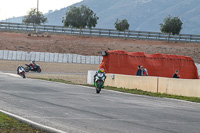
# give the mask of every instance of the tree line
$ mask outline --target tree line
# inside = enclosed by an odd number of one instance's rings
[[[80,35],[81,33],[81,29],[88,28],[96,27],[99,17],[96,16],[96,13],[95,13],[88,7],[84,5],[81,5],[81,7],[72,6],[66,13],[66,15],[62,22],[65,27],[71,27],[80,29]],[[170,39],[170,35],[179,35],[182,28],[182,24],[183,24],[179,17],[173,17],[169,15],[169,16],[164,19],[164,23],[162,24],[160,24],[160,28],[161,32],[169,34],[168,38],[168,42]],[[42,22],[43,24],[47,22],[47,18],[43,15],[43,13],[35,9],[31,9],[28,13],[23,19],[22,22],[26,24],[32,24],[34,28],[34,30],[36,30],[36,26],[41,24]],[[114,25],[116,29],[116,30],[125,32],[125,31],[129,30],[129,27],[130,25],[126,19],[119,20],[118,17]]]

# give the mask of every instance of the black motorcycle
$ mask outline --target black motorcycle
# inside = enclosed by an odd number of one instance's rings
[[[40,73],[42,71],[40,66],[36,64],[35,64],[33,68],[32,67],[31,65],[25,64],[27,67],[25,67],[25,71],[27,72],[32,71]]]
[[[106,78],[104,74],[102,73],[98,73],[95,77],[95,83],[96,93],[100,93],[102,87],[103,89],[104,86],[105,78]]]

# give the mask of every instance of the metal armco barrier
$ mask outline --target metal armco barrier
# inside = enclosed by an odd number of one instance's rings
[[[37,52],[30,52],[18,51],[0,50],[0,60],[8,60],[29,61],[33,60],[43,62],[53,62],[66,63],[70,63],[87,64],[100,64],[102,61],[103,57],[101,56],[87,56],[75,54],[71,54],[57,53]]]
[[[70,34],[74,34],[76,35],[80,33],[80,31],[82,35],[95,36],[100,36],[113,37],[122,38],[139,39],[154,40],[158,40],[167,41],[168,39],[168,34],[166,34],[158,32],[154,32],[138,31],[133,31],[129,30],[129,31],[122,32],[112,29],[97,29],[99,28],[84,29],[68,28],[62,26],[44,25],[40,25],[36,27],[37,32],[46,32],[53,33]],[[26,31],[30,32],[34,31],[34,27],[31,25],[27,25],[20,23],[14,23],[0,22],[0,29],[8,31],[16,30],[19,31]],[[170,41],[179,42],[195,42],[200,43],[200,35],[181,34],[179,35],[171,35],[170,37]]]

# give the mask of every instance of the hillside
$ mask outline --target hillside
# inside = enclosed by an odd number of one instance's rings
[[[168,0],[108,0],[84,0],[81,2],[74,5],[79,6],[83,4],[89,6],[97,15],[100,18],[98,22],[97,28],[114,28],[114,23],[117,18],[122,19],[126,18],[130,24],[130,30],[149,31],[160,31],[159,23],[163,23],[163,19],[169,15],[174,16],[179,16],[183,23],[183,28],[181,33],[190,34],[200,34],[200,29],[199,25],[200,19],[199,15],[200,13],[199,7],[200,7],[200,0],[174,0],[176,1]],[[60,10],[55,11],[52,13],[46,15],[48,19],[48,24],[55,25],[62,25],[61,21],[63,16],[64,17],[66,12],[69,7],[67,7]],[[11,22],[16,22],[16,18],[7,20]]]

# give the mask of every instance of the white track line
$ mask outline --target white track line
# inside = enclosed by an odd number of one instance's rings
[[[8,73],[4,73],[0,71],[0,74],[9,75],[9,76],[18,77],[22,77],[16,74]]]
[[[16,74],[6,73],[5,74],[15,77],[20,77],[20,76]]]
[[[18,120],[22,122],[32,126],[39,129],[44,130],[48,132],[57,133],[68,133],[54,128],[43,125],[32,121],[16,115],[8,112],[6,111],[0,110],[0,112],[4,113],[5,114]]]

